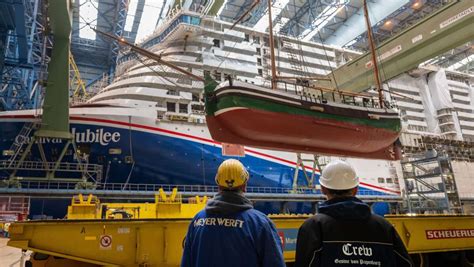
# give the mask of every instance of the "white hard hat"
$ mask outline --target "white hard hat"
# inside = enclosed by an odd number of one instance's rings
[[[326,165],[322,172],[319,180],[321,185],[329,189],[338,190],[345,190],[354,188],[359,185],[359,180],[353,167],[348,163],[344,161],[339,160],[335,160]]]

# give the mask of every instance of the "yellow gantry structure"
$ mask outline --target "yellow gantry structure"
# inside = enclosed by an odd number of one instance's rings
[[[75,99],[82,98],[86,99],[88,96],[85,83],[82,79],[81,76],[79,69],[76,64],[73,56],[71,52],[69,53],[70,75],[70,90],[72,93],[72,95]]]

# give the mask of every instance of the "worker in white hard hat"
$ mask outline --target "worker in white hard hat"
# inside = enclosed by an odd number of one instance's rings
[[[295,266],[302,267],[329,266],[413,266],[412,261],[403,243],[392,225],[382,217],[372,214],[369,206],[356,197],[359,181],[355,170],[349,163],[339,160],[334,160],[324,168],[320,177],[321,190],[328,200],[319,205],[318,213],[305,221],[298,231]]]
[[[282,243],[274,225],[264,214],[254,209],[252,203],[244,195],[249,177],[249,173],[240,161],[233,159],[227,159],[218,168],[215,181],[219,188],[219,193],[207,203],[206,207],[195,216],[189,226],[185,241],[184,249],[181,263],[181,267],[211,267],[215,266],[236,267],[246,266],[281,267],[285,266],[282,251]]]

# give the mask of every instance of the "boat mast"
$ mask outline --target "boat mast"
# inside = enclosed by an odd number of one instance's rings
[[[271,66],[272,74],[271,81],[271,85],[272,89],[276,89],[277,87],[277,78],[275,62],[274,45],[273,29],[272,20],[271,10],[272,6],[272,0],[268,0],[268,6],[269,26],[269,38],[270,48]]]
[[[367,4],[367,0],[364,0],[364,14],[367,27],[368,35],[368,39],[370,47],[373,65],[374,67],[374,74],[377,88],[379,97],[379,104],[381,108],[384,108],[382,91],[382,87],[379,75],[379,71],[377,62],[377,58],[373,36],[371,25],[368,12]]]

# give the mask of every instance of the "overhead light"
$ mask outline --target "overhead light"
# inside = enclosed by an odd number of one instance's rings
[[[390,26],[392,23],[392,21],[390,20],[387,21],[383,24],[386,26]]]
[[[412,5],[412,8],[417,9],[420,7],[421,7],[421,3],[418,1],[416,2]]]

